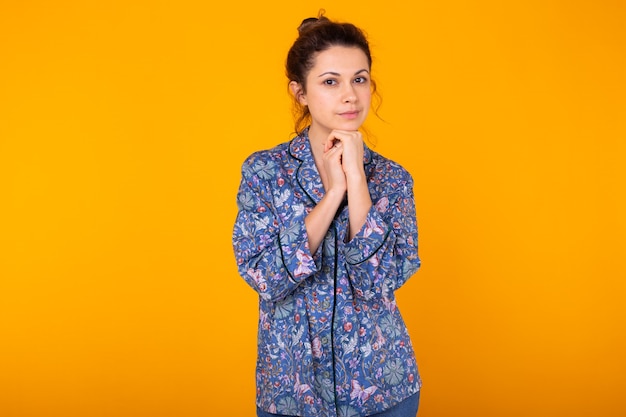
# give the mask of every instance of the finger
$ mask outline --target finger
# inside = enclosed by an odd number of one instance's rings
[[[341,143],[341,141],[340,140],[332,136],[328,138],[324,145],[324,151],[328,151],[328,150],[333,148],[334,147],[339,143]]]
[[[328,153],[324,155],[324,164],[329,167],[333,166],[337,166],[342,164],[343,153],[338,151],[329,151]]]
[[[325,143],[325,147],[329,148],[340,142],[341,142],[346,139],[346,134],[349,134],[350,132],[338,130],[333,130],[329,135]]]
[[[356,131],[334,130],[330,132],[328,139],[332,139],[347,140],[351,138],[359,138],[362,136],[360,131],[356,130]]]
[[[327,149],[326,148],[324,152],[325,154],[334,153],[342,150],[342,144],[339,142],[336,143]]]
[[[337,143],[341,143],[347,146],[358,145],[362,143],[362,137],[360,131],[349,131],[333,130],[329,136],[324,146],[329,148]]]

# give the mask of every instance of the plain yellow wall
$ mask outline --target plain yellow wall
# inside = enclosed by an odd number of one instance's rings
[[[300,20],[326,7],[328,17],[355,22],[369,33],[374,55],[374,73],[383,97],[382,120],[369,118],[377,150],[403,164],[415,177],[423,268],[397,295],[413,338],[424,382],[420,417],[457,416],[626,416],[626,221],[625,185],[626,175],[626,11],[623,1],[457,1],[264,2],[148,1],[0,1],[0,417],[148,417],[253,416],[257,297],[237,274],[230,241],[241,162],[249,153],[289,139],[292,126],[283,62]]]

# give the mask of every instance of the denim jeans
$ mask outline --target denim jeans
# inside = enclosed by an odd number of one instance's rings
[[[420,396],[419,390],[418,392],[395,406],[382,412],[368,416],[369,417],[416,417],[418,411]],[[273,414],[262,411],[261,409],[257,407],[257,417],[294,417],[280,414]]]

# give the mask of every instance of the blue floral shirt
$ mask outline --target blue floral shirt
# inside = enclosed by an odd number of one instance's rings
[[[365,147],[364,166],[373,205],[362,228],[352,240],[348,240],[348,208],[346,200],[340,207],[319,249],[314,253],[310,253],[304,219],[325,194],[312,154],[306,132],[270,150],[253,153],[243,164],[240,188],[237,196],[238,212],[233,233],[233,245],[240,275],[259,295],[258,355],[256,381],[258,406],[265,412],[304,417],[364,416],[384,411],[417,392],[421,383],[410,337],[396,304],[394,293],[420,266],[417,243],[417,231],[412,177],[401,166]]]

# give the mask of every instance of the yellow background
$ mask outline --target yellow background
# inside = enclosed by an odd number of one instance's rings
[[[383,98],[380,119],[369,118],[377,150],[407,167],[415,179],[423,268],[397,295],[414,341],[424,383],[420,416],[622,416],[626,414],[626,221],[625,185],[626,145],[626,5],[619,0],[450,1],[271,2],[139,1],[0,1],[0,417],[253,416],[257,296],[237,274],[230,241],[241,162],[249,153],[288,140],[293,127],[283,63],[300,21],[325,7],[330,18],[352,21],[369,32],[374,56],[374,72]]]

